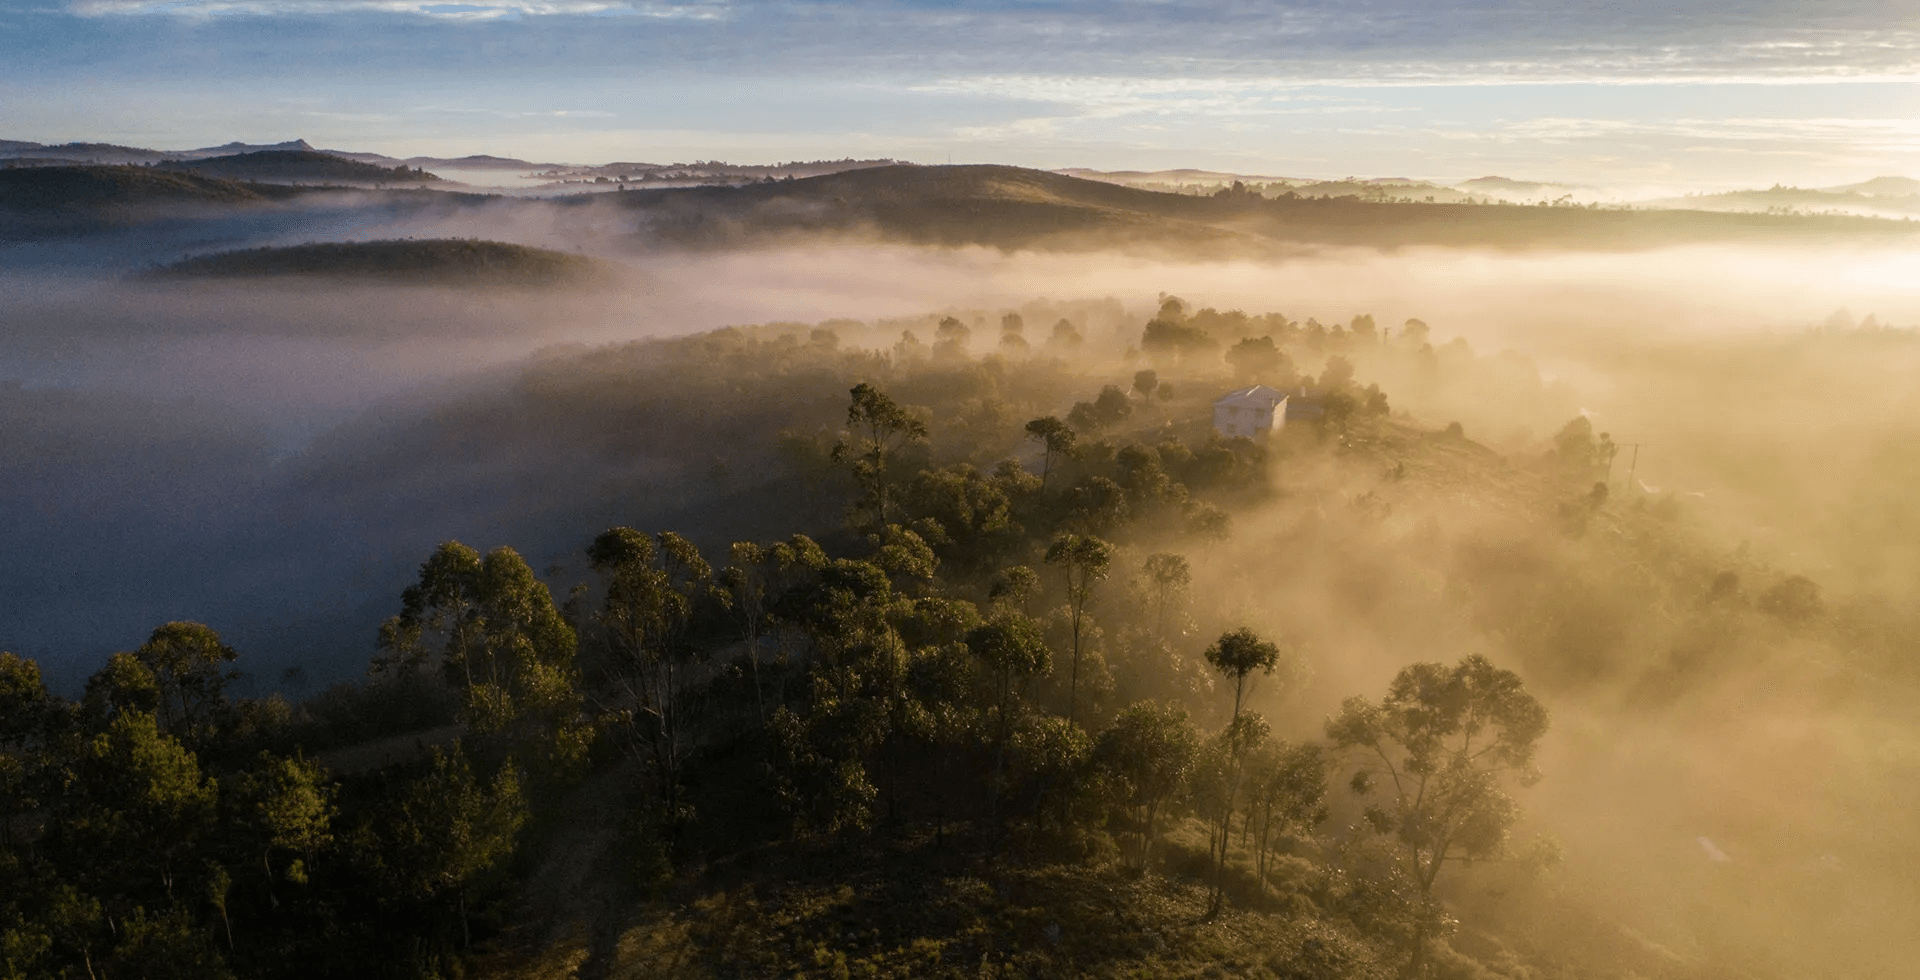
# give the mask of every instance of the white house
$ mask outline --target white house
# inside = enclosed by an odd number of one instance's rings
[[[1288,395],[1271,387],[1256,384],[1250,387],[1233,391],[1221,396],[1214,401],[1214,425],[1217,432],[1226,437],[1253,437],[1284,426],[1287,414]]]

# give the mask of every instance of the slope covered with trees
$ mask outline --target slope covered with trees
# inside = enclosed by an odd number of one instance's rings
[[[1810,975],[1805,962],[1682,950],[1624,929],[1611,910],[1540,877],[1558,858],[1534,801],[1591,759],[1577,750],[1598,709],[1640,720],[1740,689],[1749,700],[1842,677],[1831,659],[1909,690],[1900,629],[1827,604],[1813,580],[1743,564],[1696,541],[1659,500],[1610,501],[1611,437],[1576,418],[1544,453],[1504,458],[1447,429],[1396,417],[1378,380],[1495,371],[1466,353],[1437,354],[1417,320],[1389,335],[1365,315],[1343,324],[1201,309],[1167,296],[1152,319],[1123,323],[1131,358],[1068,360],[1095,332],[1088,310],[1037,305],[1003,316],[990,354],[985,319],[763,326],[544,358],[464,417],[510,451],[541,439],[580,454],[651,449],[663,459],[717,459],[702,515],[749,509],[736,523],[637,527],[614,519],[544,571],[501,541],[423,547],[417,575],[391,602],[368,677],[297,703],[239,694],[244,657],[205,624],[168,622],[71,692],[50,692],[32,661],[0,656],[0,966],[20,976],[860,976],[1677,977]],[[1206,405],[1230,381],[1274,383],[1318,408],[1262,442],[1214,435]],[[432,460],[400,429],[389,451]],[[1577,738],[1546,753],[1566,717]]]
[[[288,277],[488,287],[587,285],[610,278],[610,267],[586,257],[521,245],[481,240],[407,240],[366,242],[319,243],[218,253],[187,259],[154,271],[150,276],[163,281]]]

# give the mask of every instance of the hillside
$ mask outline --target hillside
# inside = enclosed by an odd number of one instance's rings
[[[732,188],[714,187],[628,192],[618,198],[620,205],[641,213],[648,232],[684,245],[714,246],[821,233],[947,246],[984,245],[1006,249],[1150,248],[1215,254],[1278,253],[1300,245],[1627,248],[1715,242],[1758,244],[1841,238],[1868,240],[1911,239],[1916,233],[1911,224],[1857,217],[1710,213],[1696,210],[1643,210],[1367,201],[1346,197],[1297,197],[1274,200],[1231,193],[1208,197],[1163,193],[1042,171],[985,165],[944,167],[892,166],[844,172],[816,178]]]
[[[188,171],[220,177],[266,181],[290,181],[369,184],[416,183],[439,180],[436,176],[423,170],[401,166],[391,169],[312,150],[266,150],[188,161],[171,161],[158,166],[169,170]]]
[[[45,166],[39,167],[0,168],[0,241],[31,241],[81,237],[168,220],[198,223],[212,211],[238,213],[299,194],[296,188],[255,184],[189,173],[172,173],[139,166]]]
[[[1907,196],[1920,194],[1920,180],[1901,176],[1882,176],[1853,184],[1823,189],[1831,193],[1849,193],[1876,196]]]
[[[289,189],[266,187],[218,177],[129,166],[62,166],[0,169],[0,210],[35,212],[65,210],[181,204],[246,204],[289,195]]]
[[[1001,166],[926,167],[899,165],[849,171],[780,183],[629,192],[620,203],[646,214],[649,229],[667,239],[690,245],[717,245],[760,238],[822,233],[865,236],[939,246],[985,245],[1003,248],[1091,248],[1109,245],[1166,247],[1184,250],[1237,251],[1261,247],[1259,243],[1211,222],[1215,208],[1205,199],[1147,191],[1040,171]]]
[[[1781,186],[1668,199],[1650,202],[1650,207],[1697,209],[1703,211],[1759,213],[1779,215],[1851,215],[1887,218],[1900,218],[1920,215],[1920,191],[1903,188],[1904,178],[1881,178],[1860,185],[1823,190]]]
[[[609,271],[598,262],[574,255],[507,243],[473,240],[426,240],[337,243],[312,243],[299,246],[232,251],[188,259],[151,273],[162,280],[225,279],[280,277],[368,280],[414,284],[447,284],[534,287],[590,283],[605,278]]]

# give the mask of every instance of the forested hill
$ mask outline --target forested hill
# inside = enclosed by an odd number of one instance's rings
[[[401,184],[437,181],[438,177],[419,168],[409,168],[404,165],[389,168],[312,150],[267,150],[187,161],[170,161],[156,165],[167,170],[186,171],[214,176],[258,181],[372,184]]]
[[[986,165],[927,167],[902,165],[850,171],[800,180],[748,185],[624,192],[619,203],[645,215],[651,232],[689,245],[714,245],[815,233],[874,236],[918,244],[1077,249],[1140,247],[1218,254],[1283,251],[1300,245],[1635,248],[1697,243],[1782,244],[1811,239],[1914,240],[1920,233],[1910,223],[1855,217],[1707,213],[1700,211],[1370,201],[1344,197],[1274,199],[1228,191],[1209,197],[1164,193],[1023,168]]]
[[[512,244],[480,240],[407,240],[371,242],[327,243],[223,252],[192,258],[155,270],[148,277],[158,281],[261,278],[455,285],[482,288],[490,287],[586,285],[610,280],[610,267],[582,256]]]
[[[1429,342],[1428,328],[1198,309],[1170,296],[1144,325],[1098,303],[866,323],[774,324],[550,355],[442,418],[396,419],[330,490],[349,517],[403,499],[375,480],[430,479],[459,503],[503,515],[543,506],[595,521],[556,561],[523,558],[524,538],[422,546],[417,574],[388,593],[368,677],[299,700],[243,694],[244,654],[200,622],[163,622],[63,698],[29,660],[0,653],[0,965],[16,976],[670,978],[1250,977],[1281,980],[1891,977],[1912,959],[1910,880],[1883,856],[1912,809],[1877,786],[1890,755],[1816,794],[1868,831],[1849,838],[1748,803],[1794,793],[1797,774],[1772,767],[1796,726],[1753,725],[1758,706],[1816,691],[1851,717],[1911,710],[1913,612],[1830,602],[1812,579],[1703,542],[1677,498],[1611,494],[1614,443],[1579,415],[1547,441],[1506,455],[1393,411],[1394,385],[1542,397],[1532,365]],[[1258,441],[1215,432],[1212,398],[1256,381],[1287,389],[1316,410]],[[744,512],[742,538],[637,520],[666,493]],[[674,478],[648,482],[583,463],[647,457]],[[1612,905],[1614,882],[1637,873],[1659,884]],[[1740,864],[1702,856],[1703,824]],[[1600,873],[1556,880],[1560,859]],[[1659,763],[1618,763],[1635,744]],[[1117,341],[1136,357],[1088,356]]]
[[[32,212],[182,204],[241,205],[292,195],[291,190],[194,173],[179,173],[134,166],[61,166],[0,169],[0,210]]]

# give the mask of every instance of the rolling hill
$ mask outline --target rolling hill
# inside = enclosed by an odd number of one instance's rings
[[[371,281],[404,284],[516,287],[520,288],[591,284],[609,278],[612,271],[594,260],[565,253],[500,242],[476,240],[412,240],[338,243],[311,243],[298,246],[231,251],[196,257],[154,271],[149,277],[165,281],[263,278]]]
[[[1378,247],[1627,248],[1714,242],[1761,244],[1823,239],[1906,240],[1917,235],[1911,224],[1862,217],[1751,214],[1450,203],[1416,203],[1304,197],[1272,200],[1245,193],[1206,197],[1164,193],[1048,172],[1001,166],[920,167],[903,165],[850,171],[788,182],[627,192],[614,196],[618,206],[634,211],[644,231],[674,244],[710,247],[822,234],[944,246],[983,245],[1005,249],[1083,250],[1112,247],[1226,254],[1284,251],[1317,244]]]
[[[289,195],[289,189],[265,187],[217,177],[131,166],[66,166],[0,169],[0,210],[35,212],[112,207],[144,207],[173,204],[245,204]]]
[[[419,169],[404,167],[388,168],[352,160],[315,150],[266,150],[188,161],[171,161],[157,166],[170,171],[187,171],[214,176],[259,181],[319,182],[339,184],[371,184],[420,183],[439,180],[436,176]]]

